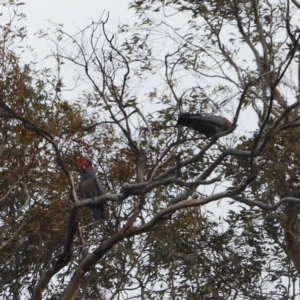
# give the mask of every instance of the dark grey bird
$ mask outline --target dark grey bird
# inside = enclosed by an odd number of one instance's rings
[[[79,193],[82,199],[92,198],[101,196],[105,193],[101,185],[98,177],[96,176],[95,171],[90,160],[86,158],[81,158],[77,161],[80,167],[81,180],[79,184]],[[95,221],[105,218],[104,209],[104,204],[99,205],[89,205],[89,207],[92,211],[93,216]]]
[[[205,115],[186,113],[184,113],[180,115],[178,119],[177,124],[178,125],[189,127],[195,130],[209,138],[222,131],[225,131],[232,127],[232,123],[227,119],[223,117],[214,115]]]

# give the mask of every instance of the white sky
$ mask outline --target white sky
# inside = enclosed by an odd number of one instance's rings
[[[26,42],[34,48],[34,52],[37,56],[37,61],[49,54],[50,47],[47,43],[46,39],[41,39],[35,34],[41,29],[45,31],[50,28],[50,33],[54,28],[53,24],[64,24],[64,30],[70,34],[74,34],[88,25],[93,21],[98,21],[103,13],[105,12],[105,17],[108,11],[110,15],[108,26],[111,32],[117,31],[117,26],[121,23],[132,23],[134,15],[134,11],[128,9],[129,1],[127,0],[111,0],[107,1],[101,0],[46,0],[29,0],[21,7],[28,19],[24,25],[27,27],[28,39]]]
[[[133,10],[128,10],[129,0],[123,0],[80,0],[27,0],[24,11],[27,16],[28,21],[28,30],[30,34],[34,33],[37,29],[42,28],[44,29],[50,26],[49,20],[55,23],[61,23],[65,24],[65,28],[72,31],[75,29],[75,25],[81,28],[86,25],[92,20],[98,20],[103,12],[104,11],[110,12],[110,27],[116,27],[121,20],[124,23],[129,23],[134,15]]]
[[[112,33],[116,33],[119,23],[133,25],[134,20],[138,20],[133,11],[128,9],[129,4],[129,0],[85,0],[87,1],[79,0],[25,0],[25,4],[19,8],[26,16],[26,20],[23,25],[27,27],[27,32],[28,38],[24,41],[24,45],[30,45],[33,49],[32,53],[23,53],[22,58],[22,63],[37,62],[37,71],[46,67],[56,68],[53,59],[44,59],[51,54],[51,47],[55,53],[54,44],[45,38],[39,38],[37,33],[39,30],[48,31],[50,39],[55,37],[54,32],[55,25],[63,24],[63,30],[72,35],[89,25],[93,21],[99,21],[103,14],[103,21],[109,12],[109,20],[106,29]],[[69,67],[64,64],[61,75],[66,88],[64,95],[65,99],[77,99],[80,92],[78,89],[67,93],[66,90],[74,87],[74,67]]]

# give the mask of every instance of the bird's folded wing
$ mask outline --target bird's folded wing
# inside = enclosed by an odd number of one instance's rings
[[[94,176],[94,180],[96,184],[99,194],[99,196],[100,196],[104,194],[104,191],[99,179],[95,174]]]

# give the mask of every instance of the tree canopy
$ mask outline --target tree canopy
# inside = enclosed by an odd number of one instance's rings
[[[23,23],[22,2],[3,0],[1,9],[9,21],[1,25],[0,58],[0,216],[1,220],[0,267],[1,297],[6,299],[295,299],[299,294],[300,250],[300,189],[299,143],[300,67],[299,27],[300,5],[296,0],[276,1],[241,1],[237,0],[171,1],[148,0],[131,1],[129,7],[135,11],[137,18],[135,25],[120,24],[117,33],[109,32],[109,20],[114,14],[102,14],[100,21],[93,21],[74,35],[67,32],[62,25],[53,26],[53,32],[39,31],[39,35],[52,43],[54,51],[49,49],[49,56],[57,63],[50,69],[31,62],[25,64],[22,59],[26,41],[26,27]],[[220,115],[232,119],[233,127],[208,138],[187,127],[176,126],[178,116],[184,112]],[[91,160],[105,191],[103,197],[81,200],[78,194],[79,171],[77,159],[84,156]],[[73,69],[70,75],[79,89],[75,99],[68,99],[65,68]],[[94,222],[88,206],[92,204],[105,204],[106,219]]]

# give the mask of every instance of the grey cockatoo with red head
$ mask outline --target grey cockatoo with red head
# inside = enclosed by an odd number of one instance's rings
[[[104,191],[101,185],[98,177],[96,176],[95,171],[90,160],[87,158],[80,158],[78,161],[80,168],[81,179],[79,185],[79,193],[82,199],[86,199],[91,198],[98,197],[104,194]],[[95,221],[105,218],[104,209],[104,204],[96,205],[91,204],[89,207],[92,211],[93,216]]]
[[[214,115],[205,115],[186,113],[184,113],[180,115],[178,119],[177,124],[178,125],[189,127],[195,130],[209,138],[213,136],[219,132],[228,130],[232,127],[232,123],[227,119],[223,117]]]

